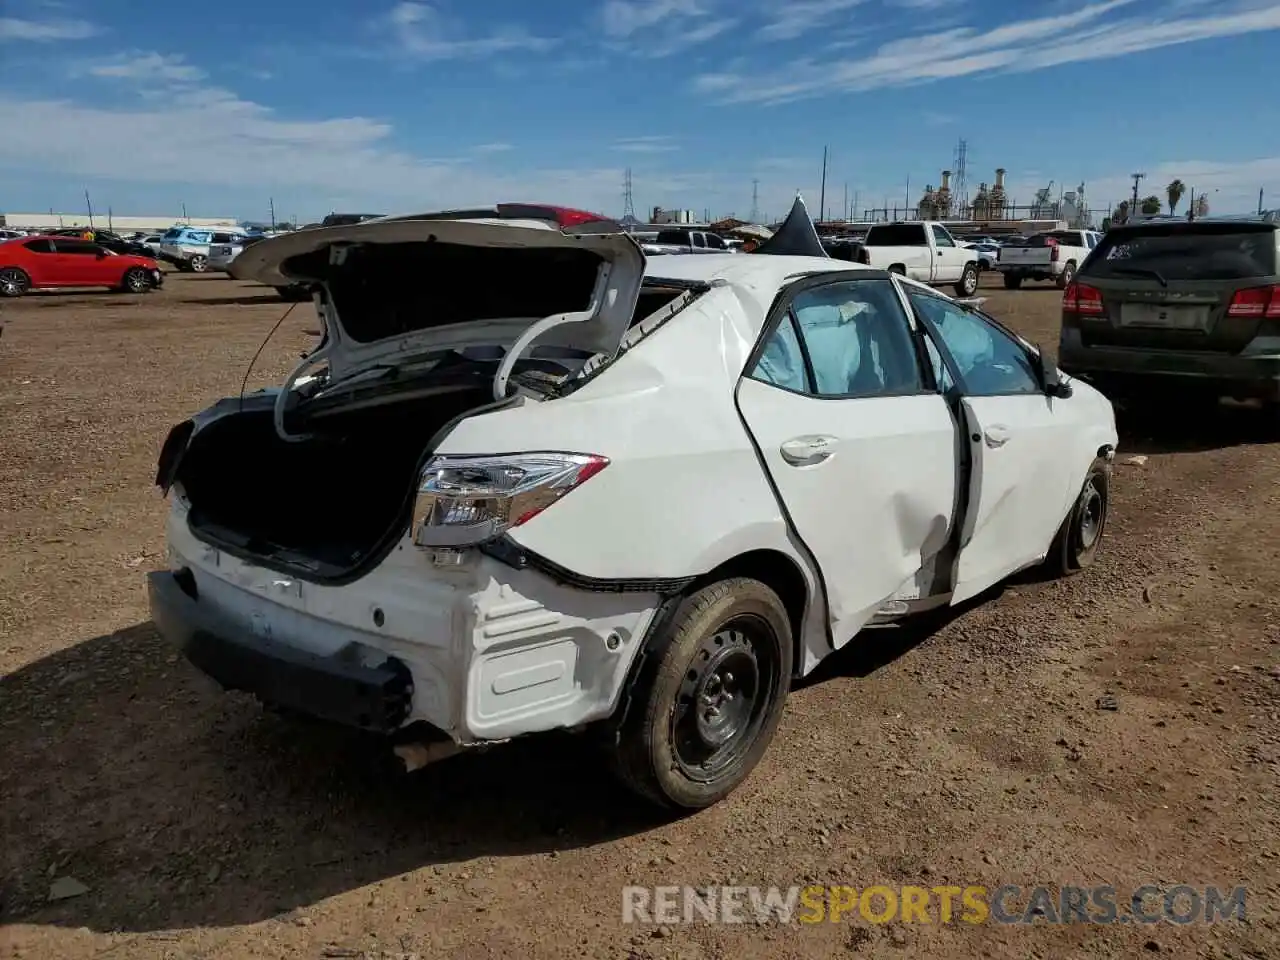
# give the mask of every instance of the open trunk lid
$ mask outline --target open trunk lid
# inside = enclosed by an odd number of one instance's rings
[[[1101,312],[1080,320],[1084,344],[1238,353],[1255,338],[1264,319],[1261,311],[1232,309],[1233,299],[1242,292],[1277,284],[1277,244],[1275,227],[1269,224],[1200,221],[1184,223],[1158,223],[1113,231],[1105,237],[1077,275],[1077,282],[1097,292]]]
[[[278,287],[301,283],[323,289],[321,312],[325,333],[320,349],[335,380],[372,368],[391,366],[441,351],[483,347],[518,355],[534,343],[612,358],[625,334],[643,281],[645,258],[638,244],[612,221],[558,208],[503,205],[483,210],[382,218],[358,223],[300,231],[260,242],[246,249],[232,262],[232,276]]]

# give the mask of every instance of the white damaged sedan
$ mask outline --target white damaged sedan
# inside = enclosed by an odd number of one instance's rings
[[[309,284],[325,336],[280,388],[224,400],[173,428],[161,453],[156,483],[170,494],[170,570],[149,577],[154,623],[203,673],[272,705],[389,736],[410,764],[536,732],[571,729],[599,733],[625,783],[669,808],[702,808],[723,798],[747,776],[773,738],[791,683],[872,626],[971,598],[1019,570],[1044,562],[1063,575],[1091,564],[1106,523],[1116,429],[1111,403],[974,307],[892,274],[831,259],[778,255],[665,256],[648,265],[638,245],[609,220],[562,208],[504,204],[490,209],[388,218],[270,238],[245,249],[232,273],[273,286]]]

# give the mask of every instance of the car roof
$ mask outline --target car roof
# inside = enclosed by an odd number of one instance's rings
[[[790,280],[803,275],[824,272],[848,272],[862,270],[878,273],[869,267],[841,260],[813,257],[758,254],[727,253],[723,254],[678,254],[653,257],[646,261],[646,277],[690,281],[710,282],[720,280],[730,284],[777,289]]]

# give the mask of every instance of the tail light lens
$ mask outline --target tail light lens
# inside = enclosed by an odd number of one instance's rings
[[[1252,317],[1273,319],[1280,318],[1280,285],[1251,288],[1238,291],[1233,297],[1228,308],[1227,315],[1233,317]]]
[[[594,455],[550,453],[533,453],[504,456],[455,457],[447,456],[432,458],[422,472],[414,512],[414,543],[429,548],[469,546],[491,540],[528,521],[606,467],[609,459]]]
[[[1062,306],[1063,310],[1080,314],[1093,315],[1102,315],[1104,311],[1101,292],[1095,288],[1086,284],[1075,282],[1071,282],[1064,291]]]
[[[1051,262],[1059,262],[1061,249],[1059,243],[1050,237],[1047,241],[1051,251],[1050,258]]]

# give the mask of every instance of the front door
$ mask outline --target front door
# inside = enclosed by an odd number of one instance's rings
[[[933,282],[955,282],[960,278],[965,260],[965,249],[957,246],[954,240],[945,228],[934,223],[931,227],[936,252],[934,260],[934,274],[932,278]]]
[[[1072,478],[1061,467],[1061,451],[1067,448],[1069,425],[1055,405],[1063,402],[1046,396],[1024,345],[985,316],[928,292],[913,289],[908,294],[930,331],[944,347],[957,371],[971,464],[971,478],[954,577],[953,604],[968,599],[1044,557],[1064,517],[1060,514]]]
[[[739,385],[738,404],[791,525],[819,565],[827,596],[832,634],[837,647],[848,641],[888,600],[911,583],[924,564],[947,544],[954,515],[958,477],[957,437],[954,420],[942,396],[925,384],[912,339],[912,324],[890,279],[821,279],[798,283],[786,310],[777,316],[760,358]]]
[[[55,244],[62,286],[86,286],[113,285],[120,282],[124,268],[119,268],[119,276],[113,274],[113,268],[118,267],[119,261],[99,245],[85,240],[58,238]]]

